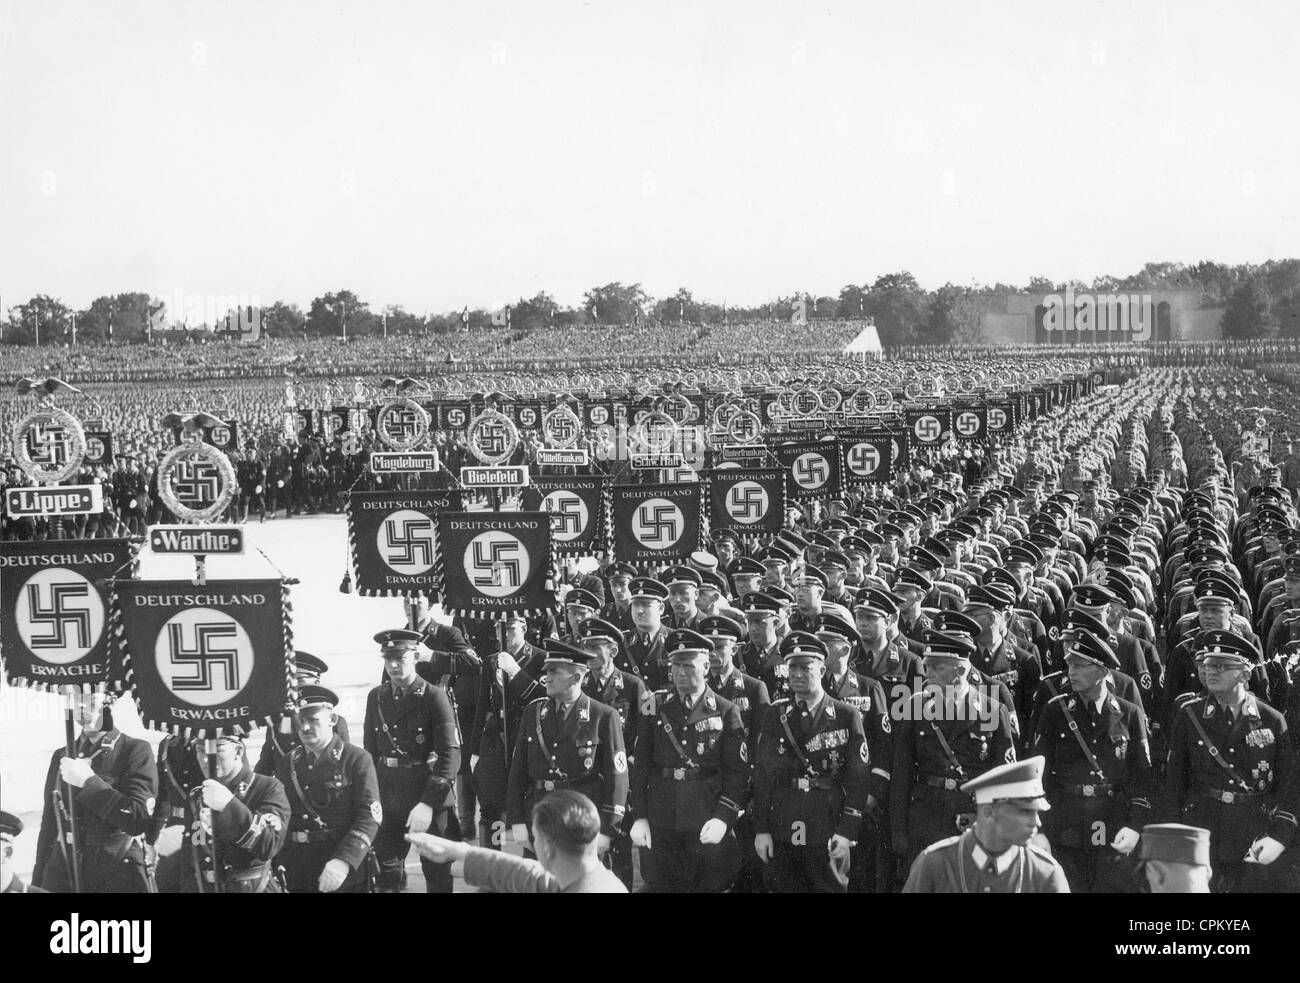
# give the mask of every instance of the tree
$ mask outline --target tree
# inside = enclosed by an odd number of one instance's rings
[[[865,298],[866,314],[874,318],[882,345],[890,347],[915,343],[918,329],[924,319],[928,306],[928,298],[910,273],[903,272],[879,277]]]
[[[849,284],[842,288],[839,295],[838,308],[841,317],[850,318],[862,317],[865,313],[865,298],[870,288]]]
[[[26,302],[11,309],[9,313],[9,324],[4,333],[5,340],[15,344],[32,345],[38,343],[42,345],[62,344],[69,341],[73,311],[57,299],[46,295],[36,295]]]
[[[673,296],[662,298],[654,305],[651,313],[656,320],[666,323],[699,323],[701,319],[701,308],[694,299],[691,291],[682,286]]]
[[[313,299],[306,321],[306,330],[309,335],[320,336],[342,336],[345,318],[348,336],[354,336],[375,333],[372,329],[374,318],[367,305],[348,290],[340,290]]]
[[[931,344],[977,344],[983,337],[980,321],[982,310],[971,289],[949,283],[936,290],[930,299],[929,308],[918,334],[918,341]]]
[[[605,324],[628,324],[633,321],[635,313],[643,309],[650,299],[639,283],[625,285],[620,282],[613,282],[601,287],[595,287],[584,293],[584,307],[595,322]]]
[[[304,314],[297,305],[277,302],[261,309],[261,324],[263,335],[276,338],[288,338],[298,336],[304,329]]]
[[[1278,333],[1278,321],[1272,310],[1272,299],[1266,286],[1259,279],[1253,278],[1239,285],[1230,296],[1221,321],[1223,338],[1235,340],[1270,337]]]

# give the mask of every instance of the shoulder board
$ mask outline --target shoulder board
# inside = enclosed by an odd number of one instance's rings
[[[961,839],[959,834],[938,841],[925,848],[922,852],[922,855],[926,855],[946,847],[956,844]]]

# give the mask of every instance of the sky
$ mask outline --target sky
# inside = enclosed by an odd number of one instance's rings
[[[1300,127],[1295,126],[1300,5],[1285,2],[948,0],[897,2],[466,0],[352,2],[131,0],[0,0],[0,307],[46,292],[79,307],[101,294],[140,290],[171,300],[217,295],[308,304],[315,295],[348,287],[368,302],[423,313],[496,306],[543,289],[574,306],[588,287],[621,279],[662,297],[685,285],[699,297],[740,306],[799,291],[824,295],[904,269],[925,285],[1080,279],[1133,272],[1149,261],[1255,262],[1300,255]]]

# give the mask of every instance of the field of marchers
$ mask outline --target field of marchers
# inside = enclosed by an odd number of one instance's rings
[[[340,712],[347,719],[354,742],[361,742],[366,693],[380,680],[382,664],[371,636],[382,629],[406,626],[401,598],[369,598],[338,592],[345,565],[346,521],[339,515],[277,519],[246,524],[246,554],[241,557],[210,557],[206,568],[210,579],[233,577],[278,577],[277,569],[301,582],[292,588],[294,646],[323,658],[330,668],[324,681],[341,696]],[[65,740],[61,696],[7,686],[0,680],[0,807],[21,817],[27,827],[17,843],[17,871],[25,878],[32,869],[40,817],[43,783],[53,749]],[[140,577],[147,579],[169,578],[189,580],[195,573],[191,557],[155,555],[146,547],[141,553]],[[130,699],[124,697],[114,708],[115,721],[124,733],[147,738],[156,745],[163,734],[143,729]],[[256,761],[265,735],[261,729],[247,742],[250,761]],[[414,850],[408,859],[413,889],[422,890]],[[160,849],[166,852],[172,844],[160,841]]]

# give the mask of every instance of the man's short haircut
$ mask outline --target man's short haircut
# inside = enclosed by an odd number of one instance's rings
[[[599,813],[591,799],[581,793],[562,788],[548,794],[533,806],[532,819],[538,832],[544,833],[548,840],[564,853],[571,855],[581,855],[589,845],[597,839],[601,828]]]

